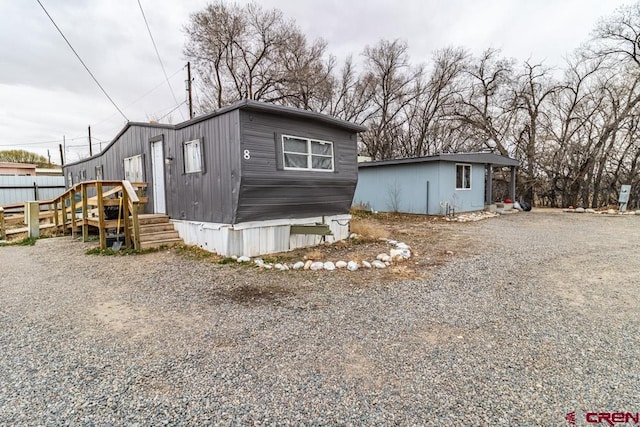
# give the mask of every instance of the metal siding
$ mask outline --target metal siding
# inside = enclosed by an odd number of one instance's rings
[[[124,180],[123,158],[143,153],[144,161],[144,176],[149,185],[147,193],[149,200],[145,207],[145,212],[152,212],[154,203],[151,187],[151,172],[150,139],[160,135],[164,137],[165,158],[172,159],[165,162],[166,200],[168,215],[173,218],[208,222],[231,223],[238,194],[240,170],[240,156],[238,122],[238,109],[185,127],[178,130],[142,126],[131,124],[101,155],[64,167],[65,183],[68,172],[73,174],[75,184],[82,168],[87,170],[87,180],[95,180],[95,167],[103,164],[103,180]],[[184,174],[182,142],[203,137],[204,161],[205,173]]]
[[[394,206],[394,195],[397,195],[397,210],[404,213],[433,214],[439,213],[438,198],[438,186],[439,182],[438,169],[436,163],[421,163],[423,164],[393,165],[377,168],[370,168],[360,169],[359,176],[354,198],[354,203],[368,204],[375,211],[393,211]],[[428,213],[427,211],[427,182],[429,182],[429,188]]]
[[[65,181],[69,171],[73,173],[75,183],[81,170],[86,169],[86,180],[95,179],[95,167],[102,165],[104,180],[119,180],[124,178],[123,158],[143,153],[145,179],[150,185],[151,161],[149,139],[164,134],[167,213],[171,218],[216,223],[235,223],[248,221],[341,214],[349,212],[357,179],[357,133],[326,121],[278,112],[270,113],[250,110],[232,109],[206,119],[180,125],[178,129],[140,124],[128,124],[108,147],[97,156],[64,167]],[[276,155],[275,133],[284,133],[333,141],[335,172],[293,171],[277,170]],[[203,137],[204,173],[184,174],[182,142]],[[149,201],[144,210],[148,212],[153,208],[153,193],[147,189]],[[243,160],[243,150],[249,150],[252,159]]]
[[[0,206],[8,204],[14,204],[28,201],[53,199],[64,192],[65,185],[64,178],[60,176],[0,176]],[[38,185],[37,194],[37,200],[34,188],[34,184]],[[41,188],[43,187],[54,187],[52,188]],[[26,187],[24,188],[15,188],[17,187]]]
[[[247,149],[251,158],[242,160],[242,176],[235,222],[341,214],[349,212],[357,179],[357,133],[311,120],[250,111],[241,111],[241,154]],[[277,166],[277,156],[279,152],[276,148],[276,134],[284,134],[321,139],[333,142],[335,172],[301,171],[279,170]]]
[[[168,170],[168,194],[170,214],[172,218],[221,223],[232,223],[234,208],[237,199],[240,171],[240,157],[238,123],[238,109],[229,112],[175,131],[175,136],[171,145],[171,153],[173,160]],[[204,173],[184,174],[184,161],[183,142],[203,137],[203,147]]]

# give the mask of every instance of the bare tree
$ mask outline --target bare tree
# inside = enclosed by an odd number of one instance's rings
[[[448,117],[455,108],[455,96],[459,94],[461,89],[458,83],[462,74],[467,56],[466,52],[461,48],[447,48],[435,52],[433,58],[433,67],[428,76],[417,80],[414,87],[415,95],[405,108],[406,122],[406,128],[399,149],[399,154],[404,157],[414,157],[427,155],[450,150],[455,145],[451,137],[455,125]]]
[[[469,130],[473,131],[478,142],[486,148],[498,151],[501,155],[508,156],[509,152],[506,136],[511,127],[515,112],[511,87],[513,79],[513,60],[499,58],[499,51],[495,49],[488,49],[478,58],[471,61],[469,65],[464,71],[466,75],[466,87],[458,99],[454,115],[459,121],[469,125]]]
[[[396,145],[402,134],[402,127],[407,119],[403,115],[403,109],[416,97],[415,84],[421,78],[422,70],[411,67],[407,50],[407,44],[398,40],[392,41],[383,40],[374,46],[368,46],[364,49],[365,67],[364,84],[370,89],[371,97],[370,104],[366,114],[366,121],[368,129],[362,136],[362,141],[368,155],[376,159],[387,159],[393,157],[396,153]]]
[[[528,61],[524,61],[522,73],[516,78],[514,98],[515,108],[518,114],[514,122],[515,140],[515,152],[521,163],[519,189],[525,201],[532,204],[535,199],[535,189],[539,185],[538,180],[542,171],[539,155],[547,149],[547,139],[546,131],[550,126],[550,117],[547,112],[547,102],[552,95],[560,89],[559,85],[551,78],[549,69],[540,64],[532,64]]]
[[[625,62],[631,62],[640,67],[640,2],[636,2],[635,4],[622,6],[615,11],[611,16],[601,19],[593,33],[594,38],[590,47],[590,51],[596,55],[614,60],[621,60]]]
[[[334,59],[328,58],[325,62],[326,43],[319,39],[310,44],[294,23],[285,20],[282,13],[276,9],[265,10],[255,3],[251,3],[242,8],[219,1],[192,15],[185,29],[188,38],[184,51],[186,57],[193,62],[202,83],[199,88],[202,101],[201,109],[208,111],[237,100],[248,99],[295,105],[303,108],[324,110],[329,104],[332,83],[331,74]]]

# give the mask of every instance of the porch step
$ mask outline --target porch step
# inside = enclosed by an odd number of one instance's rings
[[[146,249],[159,247],[164,246],[168,247],[177,245],[183,243],[182,239],[178,238],[168,239],[156,240],[141,242],[141,249]]]
[[[142,227],[142,225],[156,224],[165,223],[170,223],[169,216],[162,214],[139,214],[138,217],[139,223]]]
[[[155,223],[143,225],[140,225],[139,228],[141,234],[161,232],[164,231],[174,231],[175,229],[172,223],[168,222],[166,223]]]
[[[162,240],[171,239],[179,239],[179,234],[175,229],[170,231],[163,231],[147,233],[142,233],[141,231],[140,238],[140,242],[145,242]]]
[[[174,226],[170,221],[169,216],[161,214],[143,214],[138,216],[139,224],[141,249],[145,249],[166,246],[173,246],[183,242]]]

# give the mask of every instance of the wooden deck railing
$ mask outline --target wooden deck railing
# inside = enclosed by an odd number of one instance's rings
[[[76,184],[59,196],[51,200],[39,201],[40,209],[40,229],[53,228],[57,231],[65,234],[69,231],[73,236],[77,232],[82,232],[83,242],[88,239],[90,227],[96,227],[99,232],[100,248],[107,249],[107,229],[117,229],[117,219],[107,219],[105,213],[105,207],[119,208],[123,213],[117,212],[122,218],[120,226],[124,233],[126,247],[140,249],[140,236],[138,214],[147,199],[142,193],[147,183],[132,183],[128,181],[101,181],[87,181]],[[0,207],[0,239],[5,235],[20,233],[27,230],[18,226],[25,224],[25,204],[13,204]]]

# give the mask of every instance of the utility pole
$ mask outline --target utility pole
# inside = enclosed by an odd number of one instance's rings
[[[66,157],[66,138],[63,134],[63,145],[64,153],[64,157]],[[63,161],[64,163],[64,160]]]
[[[89,147],[89,151],[91,157],[93,155],[92,150],[91,132],[91,128],[89,124],[88,129]]]
[[[47,149],[48,163],[50,166],[51,164],[51,158],[50,151],[51,150]]]
[[[188,62],[187,65],[187,90],[188,94],[189,114],[189,118],[193,120],[193,114],[192,93],[192,82],[191,73],[190,62]]]
[[[62,166],[64,166],[64,161],[63,148],[62,144],[59,144],[60,157],[61,165]]]

